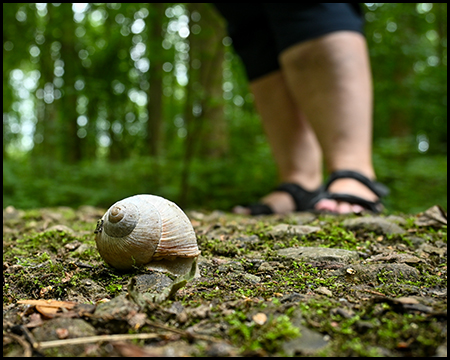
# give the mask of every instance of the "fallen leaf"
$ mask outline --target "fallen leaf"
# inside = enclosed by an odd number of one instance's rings
[[[36,305],[36,310],[43,315],[48,318],[53,318],[56,314],[58,312],[59,308]]]
[[[447,214],[438,204],[426,210],[424,213],[419,213],[415,223],[418,226],[426,226],[441,227],[447,224]]]
[[[29,316],[30,320],[26,325],[25,323],[25,327],[30,328],[32,328],[40,326],[44,323],[40,314],[38,313],[34,313]]]
[[[71,309],[78,304],[74,302],[63,301],[51,300],[21,300],[16,303],[23,304],[35,306],[36,310],[43,315],[48,318],[52,318],[55,316],[59,309],[65,308],[66,309]]]
[[[77,303],[73,302],[66,301],[48,300],[20,300],[16,303],[21,304],[33,305],[34,306],[39,305],[48,307],[52,307],[61,308],[63,307],[67,309],[71,309],[77,305]]]

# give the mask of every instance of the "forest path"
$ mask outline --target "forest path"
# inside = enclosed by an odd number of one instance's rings
[[[36,355],[91,356],[240,356],[304,355],[327,356],[447,356],[447,236],[446,215],[438,206],[414,215],[338,216],[299,213],[282,216],[245,217],[221,212],[188,211],[202,253],[198,260],[200,276],[189,282],[169,300],[157,303],[140,295],[146,292],[160,292],[174,281],[166,275],[145,270],[124,274],[107,267],[96,250],[93,231],[105,210],[84,206],[76,210],[64,207],[23,211],[9,207],[3,211],[3,306],[4,356]],[[134,287],[129,286],[133,277]]]

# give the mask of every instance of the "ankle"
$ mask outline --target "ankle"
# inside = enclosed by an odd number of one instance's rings
[[[363,175],[369,179],[374,180],[376,179],[376,176],[373,167],[369,166],[365,167],[347,166],[342,166],[338,167],[330,168],[329,173],[330,175],[334,173],[336,171],[348,170],[357,172]]]

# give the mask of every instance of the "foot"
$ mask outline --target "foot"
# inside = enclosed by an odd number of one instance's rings
[[[315,203],[321,193],[321,189],[312,190],[308,190],[295,183],[290,182],[286,182],[281,184],[269,194],[263,198],[257,203],[251,204],[245,207],[243,206],[235,206],[232,211],[235,213],[249,215],[285,214],[296,211],[307,211],[312,210]]]
[[[289,213],[295,211],[295,204],[293,198],[288,193],[280,191],[275,191],[262,198],[260,202],[270,207],[274,213],[281,214]],[[232,211],[237,214],[251,215],[251,211],[250,208],[242,206],[235,206]]]
[[[326,188],[326,192],[327,196],[317,202],[315,206],[316,210],[336,213],[340,214],[353,213],[359,213],[365,210],[370,210],[376,213],[382,210],[382,206],[379,201],[381,197],[386,196],[390,191],[383,185],[367,178],[363,179],[362,174],[343,170],[345,171],[337,171],[331,175]]]
[[[379,198],[369,189],[367,187],[356,180],[352,179],[338,179],[330,185],[329,190],[328,188],[329,193],[342,193],[354,195],[370,201],[375,201]],[[316,210],[331,212],[340,214],[355,213],[359,213],[366,209],[360,205],[348,203],[348,202],[325,198],[319,201],[315,206]]]

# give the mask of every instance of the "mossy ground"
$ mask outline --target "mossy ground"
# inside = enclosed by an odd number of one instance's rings
[[[81,355],[126,355],[126,350],[141,351],[147,355],[254,356],[291,355],[342,356],[429,356],[446,354],[447,330],[447,226],[417,226],[415,215],[379,216],[400,226],[405,232],[392,234],[362,228],[352,229],[344,225],[346,219],[357,217],[304,214],[251,218],[217,212],[209,213],[193,211],[188,212],[197,234],[202,255],[199,259],[200,276],[187,284],[170,300],[132,311],[129,304],[117,306],[121,311],[100,318],[84,313],[70,314],[93,326],[96,335],[124,333],[155,333],[155,338],[121,342],[99,342],[85,345]],[[4,355],[23,355],[24,345],[19,339],[39,338],[39,329],[63,315],[50,319],[16,301],[35,299],[65,300],[95,306],[127,294],[130,278],[152,273],[148,270],[138,269],[132,273],[120,273],[106,266],[96,250],[93,231],[104,210],[83,206],[78,210],[58,208],[21,211],[10,208],[4,211],[4,276],[3,289],[4,323]],[[299,260],[279,255],[278,250],[300,246],[350,250],[358,259],[353,261]],[[304,225],[318,227],[318,231],[303,235],[281,234],[275,235],[272,231],[277,224]],[[71,348],[66,346],[35,350],[34,355],[73,355]],[[55,339],[63,339],[72,335],[63,336],[55,329]]]

